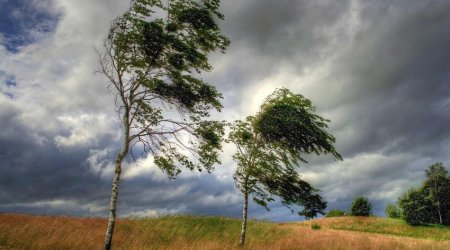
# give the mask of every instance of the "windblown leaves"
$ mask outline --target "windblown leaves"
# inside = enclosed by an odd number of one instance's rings
[[[112,22],[108,37],[105,41],[106,52],[102,64],[102,72],[106,74],[117,92],[116,103],[120,104],[119,112],[129,112],[132,145],[140,144],[144,155],[149,153],[155,157],[155,163],[172,178],[179,173],[178,164],[191,169],[211,171],[213,163],[218,163],[218,151],[221,147],[220,142],[224,128],[213,122],[204,122],[212,110],[221,110],[221,95],[214,86],[200,78],[200,73],[213,69],[208,60],[208,54],[215,51],[224,52],[230,43],[229,39],[222,35],[216,22],[224,17],[219,11],[219,0],[172,0],[167,2],[159,0],[132,0],[129,10]]]
[[[330,153],[337,158],[341,160],[341,156],[336,151],[333,145],[335,138],[329,133],[326,130],[329,120],[325,119],[314,113],[315,109],[309,100],[300,95],[292,94],[288,89],[279,89],[266,99],[265,103],[262,105],[260,113],[258,114],[255,126],[263,138],[268,142],[292,149],[301,153],[314,153],[318,154],[325,153]]]

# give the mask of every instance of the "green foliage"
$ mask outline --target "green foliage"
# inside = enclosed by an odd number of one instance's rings
[[[448,175],[448,171],[445,168],[442,162],[437,162],[429,166],[429,168],[425,170],[426,177],[429,179],[430,179],[438,177],[445,177]]]
[[[199,73],[213,69],[208,60],[208,54],[215,51],[224,52],[230,42],[221,32],[216,22],[224,17],[219,11],[220,0],[172,0],[168,2],[160,0],[132,0],[129,10],[114,20],[104,44],[105,52],[100,55],[100,72],[106,75],[111,83],[110,89],[116,97],[117,109],[122,118],[126,143],[137,148],[142,155],[152,154],[157,165],[173,179],[180,172],[179,165],[194,169],[210,171],[214,163],[218,163],[218,153],[221,148],[221,142],[224,132],[222,123],[206,121],[212,109],[220,111],[222,107],[220,102],[221,96],[215,87],[201,79]],[[157,16],[152,14],[159,12]]]
[[[298,174],[292,170],[281,174],[281,176],[268,176],[263,180],[263,184],[271,194],[276,195],[282,198],[282,203],[293,211],[292,206],[295,205],[301,205],[304,209],[297,213],[307,219],[311,219],[315,217],[319,214],[324,214],[324,210],[327,206],[327,202],[317,193],[319,190],[313,187],[305,181],[300,179]]]
[[[352,215],[357,216],[368,216],[372,214],[372,206],[368,200],[368,198],[360,196],[355,198],[352,203],[351,210]]]
[[[385,213],[388,218],[400,218],[402,217],[402,213],[401,209],[397,206],[392,204],[387,204],[385,209]]]
[[[329,211],[328,211],[325,216],[326,217],[339,217],[344,216],[347,214],[343,211],[338,209],[333,209]]]
[[[403,196],[399,198],[399,205],[403,210],[403,215],[406,222],[413,225],[432,224],[437,223],[439,224],[450,225],[450,176],[448,176],[448,172],[445,168],[442,163],[438,162],[433,164],[427,169],[424,171],[427,178],[423,183],[421,187],[416,189],[412,189],[405,193]]]
[[[437,216],[430,200],[426,199],[422,189],[411,189],[401,197],[400,196],[398,204],[403,211],[403,216],[406,222],[412,225],[419,225],[431,223],[436,223]]]
[[[315,113],[315,108],[310,101],[301,95],[291,93],[288,89],[282,88],[276,91],[266,99],[257,117],[255,125],[256,129],[267,142],[290,149],[291,159],[296,159],[301,160],[300,153],[332,154],[336,158],[341,159],[341,157],[334,148],[335,138],[326,131],[328,120],[321,117]]]
[[[320,230],[321,228],[321,226],[319,224],[315,223],[314,222],[311,226],[311,229],[316,230]]]

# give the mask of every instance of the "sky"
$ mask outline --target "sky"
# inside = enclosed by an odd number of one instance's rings
[[[220,5],[226,20],[220,22],[221,31],[231,39],[231,45],[225,54],[211,54],[210,61],[215,69],[201,75],[223,94],[223,112],[212,117],[231,121],[255,114],[265,98],[277,88],[285,87],[310,99],[320,115],[331,120],[329,130],[336,138],[336,149],[343,157],[343,161],[336,161],[328,156],[306,156],[308,163],[299,166],[298,171],[302,178],[321,190],[321,194],[328,202],[328,209],[349,210],[353,198],[360,195],[368,197],[373,206],[375,215],[383,216],[386,203],[393,203],[410,188],[418,187],[425,178],[424,170],[438,160],[450,169],[450,8],[450,1],[368,0],[329,1],[257,0],[246,1],[226,0]],[[112,162],[120,147],[121,133],[112,97],[107,90],[108,83],[104,76],[92,73],[98,68],[95,48],[101,48],[111,21],[125,11],[129,2],[121,0],[0,0],[0,212],[16,212],[36,214],[107,217],[113,170]],[[152,162],[150,158],[126,162],[120,185],[118,204],[119,217],[155,216],[169,214],[195,214],[240,217],[243,197],[235,187],[232,176],[236,166],[232,158],[234,147],[225,143],[220,164],[212,174],[185,171],[175,180],[169,180]],[[278,221],[291,221],[303,219],[277,202],[272,202],[270,212],[252,203],[249,209],[250,218]]]

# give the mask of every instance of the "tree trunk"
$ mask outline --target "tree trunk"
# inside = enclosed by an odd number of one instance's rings
[[[441,209],[439,199],[437,202],[438,208],[439,222],[439,224],[443,225],[441,224],[443,224],[442,220]]]
[[[247,217],[248,205],[248,192],[247,189],[244,193],[244,201],[242,219],[242,225],[240,239],[239,244],[242,248],[244,246],[246,234]]]
[[[115,172],[113,180],[112,187],[110,202],[109,218],[105,238],[104,246],[104,250],[110,250],[111,248],[112,238],[115,224],[116,214],[116,208],[118,192],[121,170],[121,165],[123,160],[128,153],[129,145],[129,133],[128,116],[127,111],[123,118],[123,122],[125,133],[123,145],[121,150],[116,157],[115,162]]]
[[[438,217],[439,215],[439,224],[442,224],[442,219],[440,203],[439,199],[437,194],[433,194],[436,193],[438,193],[437,181],[434,181],[434,190],[432,190],[431,194],[436,198]]]

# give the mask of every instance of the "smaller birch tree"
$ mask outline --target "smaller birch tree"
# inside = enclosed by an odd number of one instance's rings
[[[314,153],[319,154],[330,154],[338,159],[342,159],[333,146],[335,138],[325,130],[329,121],[314,113],[315,109],[309,100],[300,95],[291,93],[288,89],[283,88],[277,90],[265,100],[257,115],[247,117],[245,121],[235,121],[231,126],[231,131],[228,137],[228,141],[234,144],[238,150],[233,157],[237,164],[237,168],[234,175],[236,185],[243,195],[242,225],[239,244],[243,246],[245,242],[248,213],[248,200],[251,195],[254,202],[268,209],[268,202],[273,201],[275,197],[280,197],[283,205],[289,207],[293,212],[293,206],[299,205],[305,208],[298,214],[311,219],[319,214],[323,214],[327,203],[316,193],[319,191],[301,179],[295,170],[300,163],[307,163],[302,154]]]

